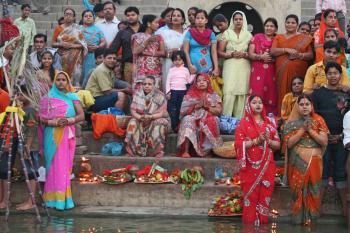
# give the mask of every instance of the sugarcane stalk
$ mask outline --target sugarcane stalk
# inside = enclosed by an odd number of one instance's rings
[[[10,113],[10,132],[9,136],[10,138],[8,154],[8,165],[7,184],[7,194],[5,198],[6,198],[6,209],[5,220],[8,221],[8,219],[10,212],[10,207],[9,209],[10,203],[10,198],[11,180],[11,172],[12,174],[11,166],[12,152],[13,136],[13,125],[14,121],[13,117],[13,113]],[[6,136],[5,135],[5,140],[6,140]],[[8,134],[4,134],[6,135]]]
[[[26,183],[32,203],[33,206],[35,210],[37,219],[40,224],[41,222],[41,218],[39,210],[37,206],[34,193],[30,184],[29,177],[26,165],[25,166],[24,155],[24,149],[23,140],[22,136],[19,136],[18,144],[18,148],[20,156],[20,160],[22,165]],[[30,158],[30,155],[29,156]]]
[[[29,157],[28,155],[28,159],[30,163],[30,168],[34,176],[35,182],[36,182],[39,195],[42,201],[42,204],[47,215],[50,219],[50,215],[47,206],[43,197],[43,193],[39,183],[38,178],[34,169],[34,166],[33,161],[30,155],[30,153],[28,150]],[[22,149],[25,148],[26,142],[25,143],[22,127],[20,123],[19,124],[18,115],[16,118],[16,121],[18,121],[19,128],[18,129],[18,133],[20,137],[22,144]],[[35,207],[37,210],[37,205],[35,201],[35,197],[34,194],[31,196],[33,204],[35,203]],[[28,174],[27,169],[23,160],[22,166],[23,164],[23,169],[25,169]],[[38,218],[39,222],[41,222],[41,218],[40,215],[36,217]],[[22,155],[20,160],[24,159]],[[29,189],[31,189],[31,187],[29,184]],[[33,200],[34,197],[34,202]],[[23,151],[22,152],[23,154]]]

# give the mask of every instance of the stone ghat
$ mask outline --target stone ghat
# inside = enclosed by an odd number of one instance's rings
[[[77,206],[83,208],[112,208],[116,209],[121,208],[127,214],[132,214],[135,209],[151,209],[156,215],[158,207],[166,215],[171,215],[172,208],[182,209],[180,208],[188,209],[192,215],[202,216],[207,214],[208,210],[211,206],[212,199],[224,194],[236,190],[240,188],[225,185],[219,186],[214,184],[214,170],[216,166],[221,166],[229,172],[233,172],[237,171],[237,163],[235,159],[205,158],[190,158],[186,159],[167,156],[160,160],[159,164],[169,171],[174,168],[178,168],[182,169],[196,165],[202,166],[205,174],[205,182],[201,189],[194,192],[191,198],[187,200],[182,193],[180,184],[141,184],[129,183],[118,185],[110,185],[99,183],[80,183],[76,179],[72,181],[72,186],[73,198]],[[97,155],[85,155],[85,157],[90,159],[92,166],[94,175],[101,174],[103,169],[109,169],[121,167],[130,164],[135,164],[141,167],[146,164],[151,164],[156,158],[125,157],[127,156],[116,157]],[[288,188],[282,187],[276,187],[273,196],[271,204],[271,209],[277,209],[282,216],[286,216],[290,215],[291,201],[291,194]],[[340,202],[335,193],[333,188],[326,192],[323,202],[322,210],[324,214],[340,215],[341,211]],[[21,183],[15,183],[12,187],[12,195],[11,199],[13,203],[18,203],[24,200],[28,197],[24,181]],[[74,169],[77,177],[81,156],[76,156],[74,164]],[[187,215],[183,211],[181,215]]]
[[[94,153],[100,153],[102,148],[105,144],[110,142],[117,141],[123,142],[125,138],[121,138],[114,135],[110,133],[105,133],[102,137],[101,139],[95,140],[93,137],[93,133],[92,131],[82,130],[81,129],[77,127],[77,135],[79,135],[79,140],[77,140],[82,142],[77,142],[77,145],[83,145],[86,147],[84,153],[77,153],[75,154]],[[173,133],[167,135],[165,149],[165,156],[172,156],[176,154],[177,152],[177,134]],[[234,135],[221,135],[223,141],[233,141],[234,139]]]

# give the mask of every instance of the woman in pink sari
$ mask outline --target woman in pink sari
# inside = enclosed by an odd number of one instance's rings
[[[143,27],[140,33],[137,33],[132,36],[132,47],[134,64],[133,77],[133,82],[132,86],[134,91],[139,90],[142,85],[143,81],[147,76],[151,76],[155,77],[155,87],[160,89],[161,85],[161,81],[162,65],[161,57],[165,57],[165,48],[163,38],[159,35],[154,35],[155,31],[159,28],[159,19],[154,15],[144,15],[142,19]]]
[[[74,92],[74,89],[71,84],[70,79],[67,73],[60,70],[55,77],[53,85],[47,96],[41,100],[39,113],[42,122],[45,126],[44,130],[43,145],[45,159],[46,175],[46,180],[44,190],[44,199],[48,207],[55,208],[59,210],[69,209],[74,207],[71,191],[70,182],[70,177],[73,165],[73,159],[75,151],[75,123],[79,122],[84,120],[84,113],[78,97]]]
[[[270,54],[270,51],[272,44],[273,39],[278,28],[277,20],[273,18],[267,18],[264,23],[264,28],[265,32],[257,34],[253,37],[249,46],[249,57],[252,62],[252,66],[250,80],[250,85],[249,94],[253,95],[257,95],[261,97],[267,112],[276,115],[278,114],[277,107],[277,95],[276,84],[275,69],[274,60]]]

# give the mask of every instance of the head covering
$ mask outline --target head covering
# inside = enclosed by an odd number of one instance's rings
[[[298,101],[296,101],[292,110],[286,122],[287,123],[297,120],[301,118],[302,118],[302,116],[299,112],[298,105]],[[312,107],[310,114],[310,118],[311,117],[315,114],[314,110],[313,103],[308,99],[311,103],[311,107]]]
[[[319,31],[319,35],[320,39],[319,38],[319,43],[322,44],[324,43],[324,34],[328,27],[328,25],[326,23],[325,16],[324,18],[324,13],[322,13],[320,25]],[[341,32],[339,25],[339,22],[337,18],[337,21],[336,21],[334,29],[335,29],[339,32]],[[339,36],[341,36],[340,34]]]
[[[62,74],[66,76],[67,80],[67,84],[66,89],[68,92],[75,92],[75,89],[72,84],[69,76],[66,72],[62,71],[58,71],[60,72],[57,72],[54,78],[54,82],[52,88],[54,88],[58,90],[55,83],[56,79],[58,76],[58,75]]]
[[[195,98],[200,98],[203,91],[199,89],[198,90],[197,84],[197,80],[200,76],[205,78],[205,82],[206,81],[208,86],[207,87],[206,93],[207,93],[211,94],[215,92],[214,91],[211,84],[209,75],[205,73],[201,73],[197,74],[193,83],[191,87],[187,93],[187,95],[188,95]]]
[[[243,117],[242,120],[246,121],[251,122],[251,123],[256,131],[259,133],[263,133],[265,132],[260,132],[260,128],[255,120],[253,111],[252,111],[250,103],[254,99],[250,100],[251,96],[250,95],[247,99],[247,101],[245,107],[245,112]],[[275,129],[274,124],[272,124],[270,120],[267,116],[265,107],[263,104],[263,110],[262,108],[261,116],[264,122],[262,123],[266,126],[271,126]],[[261,99],[261,97],[259,96],[255,96],[258,97]],[[265,128],[264,126],[263,128]]]
[[[248,31],[248,25],[245,13],[241,11],[235,11],[232,15],[230,20],[230,24],[229,29],[234,30],[233,16],[237,13],[241,14],[243,18],[243,22],[242,29],[240,30],[244,31]]]

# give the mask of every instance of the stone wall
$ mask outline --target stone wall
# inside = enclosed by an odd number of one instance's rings
[[[285,30],[281,26],[281,22],[284,22],[286,16],[292,13],[301,16],[301,0],[254,0],[236,1],[218,0],[214,1],[202,0],[197,0],[195,4],[193,4],[193,1],[183,0],[170,0],[169,5],[173,7],[178,7],[186,10],[192,6],[194,6],[205,9],[209,13],[215,8],[224,3],[231,2],[241,2],[251,6],[253,8],[258,12],[263,20],[269,17],[275,17],[280,25],[280,31]]]

